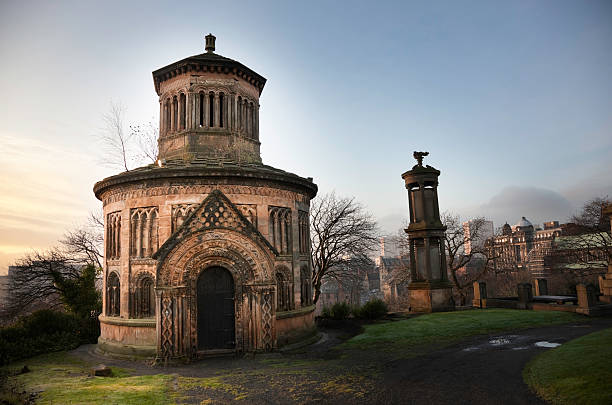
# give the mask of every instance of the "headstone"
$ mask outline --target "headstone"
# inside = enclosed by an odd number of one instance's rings
[[[549,295],[548,293],[547,280],[543,278],[538,278],[536,279],[535,280],[535,296]]]
[[[474,282],[473,285],[474,290],[473,307],[486,308],[487,293],[486,288],[486,282]]]
[[[517,285],[518,299],[518,309],[527,309],[529,304],[533,298],[532,287],[530,283],[521,283]]]
[[[91,375],[94,376],[110,377],[112,375],[112,371],[110,367],[101,364],[91,369]]]
[[[582,308],[593,308],[596,304],[596,295],[595,288],[592,284],[586,285],[582,284],[578,284],[576,287],[577,290],[578,306]]]

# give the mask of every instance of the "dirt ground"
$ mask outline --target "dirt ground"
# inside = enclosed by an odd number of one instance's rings
[[[473,337],[446,348],[423,348],[423,354],[404,358],[396,353],[390,354],[383,350],[363,352],[338,346],[342,341],[359,332],[359,326],[348,323],[335,328],[321,327],[321,338],[317,343],[291,352],[252,355],[244,357],[228,357],[212,358],[190,364],[165,367],[155,366],[142,362],[112,360],[94,355],[92,346],[83,346],[70,353],[92,364],[103,363],[110,366],[132,369],[135,375],[168,373],[174,376],[173,397],[180,403],[192,404],[209,403],[230,403],[287,404],[291,403],[380,404],[542,404],[529,390],[522,380],[522,369],[532,357],[554,345],[612,326],[612,318],[594,318],[581,323],[530,329],[495,335]]]

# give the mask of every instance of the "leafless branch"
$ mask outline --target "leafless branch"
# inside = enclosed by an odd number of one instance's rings
[[[104,148],[106,153],[104,159],[103,164],[113,168],[119,167],[129,171],[129,167],[131,162],[132,156],[131,134],[126,134],[124,128],[124,108],[119,104],[111,103],[109,111],[102,117],[105,125],[103,129],[102,140]]]
[[[311,228],[313,272],[314,302],[316,303],[319,297],[322,283],[325,277],[341,277],[339,273],[343,273],[342,277],[346,277],[358,267],[372,263],[368,256],[378,243],[377,232],[377,226],[371,215],[365,211],[363,207],[352,198],[337,198],[333,192],[320,197],[313,201],[311,208]]]

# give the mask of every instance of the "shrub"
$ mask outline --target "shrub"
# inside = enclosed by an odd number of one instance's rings
[[[364,319],[379,319],[386,315],[388,311],[388,308],[385,302],[379,299],[374,299],[369,301],[356,311],[353,313],[356,317]]]
[[[342,320],[347,319],[350,313],[351,313],[351,309],[349,305],[345,302],[337,302],[331,307],[330,314],[332,319],[337,320]]]
[[[8,364],[13,361],[49,352],[74,349],[83,343],[94,343],[99,333],[99,324],[96,318],[80,318],[75,315],[47,310],[41,310],[20,319],[15,325],[0,329],[0,365]]]
[[[329,307],[325,306],[324,306],[322,310],[321,317],[324,318],[331,318],[331,309]]]

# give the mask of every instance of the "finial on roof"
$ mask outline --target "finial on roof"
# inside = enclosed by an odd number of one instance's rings
[[[215,50],[215,43],[216,37],[210,33],[205,37],[206,42],[205,49],[208,53],[213,53]]]
[[[429,152],[422,152],[414,151],[413,156],[417,161],[418,162],[418,166],[422,167],[423,166],[422,162],[424,157],[429,155]]]

